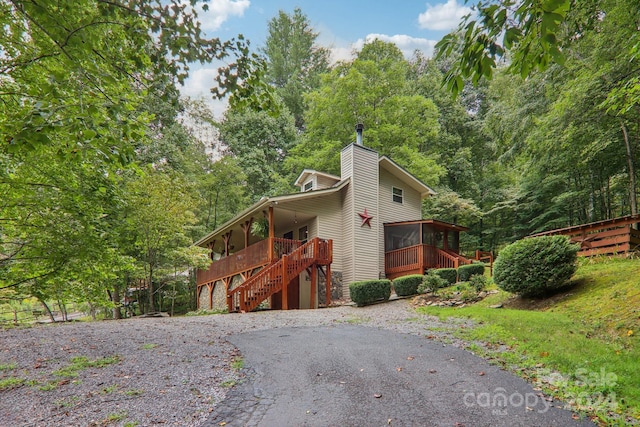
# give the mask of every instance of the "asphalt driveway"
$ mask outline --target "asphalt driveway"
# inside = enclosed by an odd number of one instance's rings
[[[337,324],[331,326],[278,328],[232,335],[227,339],[241,351],[245,364],[246,380],[233,389],[211,415],[207,424],[211,426],[483,426],[594,426],[589,420],[577,420],[558,402],[548,400],[523,380],[461,349],[428,340],[422,337],[368,327],[346,324]]]

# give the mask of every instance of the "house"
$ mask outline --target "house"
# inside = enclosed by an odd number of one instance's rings
[[[470,262],[459,255],[459,233],[467,228],[434,220],[421,220],[421,200],[435,194],[433,190],[391,160],[362,144],[362,129],[360,125],[356,143],[346,146],[341,152],[341,175],[337,176],[309,169],[304,170],[295,182],[301,192],[262,199],[195,243],[210,249],[212,262],[208,270],[198,270],[197,275],[198,306],[203,309],[227,308],[231,311],[251,311],[263,303],[274,309],[312,308],[330,304],[332,299],[348,299],[350,282],[385,277],[392,279],[406,274],[423,273],[426,268],[453,267]]]

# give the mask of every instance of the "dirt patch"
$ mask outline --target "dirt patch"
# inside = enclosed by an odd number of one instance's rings
[[[584,283],[577,281],[571,283],[567,286],[560,289],[557,293],[550,295],[546,295],[538,297],[529,297],[513,296],[503,302],[503,308],[525,310],[544,311],[554,306],[572,296]]]

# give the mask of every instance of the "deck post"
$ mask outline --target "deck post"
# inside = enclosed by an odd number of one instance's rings
[[[274,224],[274,213],[273,206],[269,206],[268,215],[269,230],[268,239],[269,239],[268,258],[269,262],[272,262],[274,259],[274,241],[275,237]]]
[[[331,268],[330,264],[327,264],[326,269],[325,280],[326,278],[326,307],[329,307],[331,303]]]
[[[289,278],[287,277],[287,273],[288,255],[284,254],[282,258],[282,310],[288,310],[288,286]]]
[[[315,310],[316,306],[317,283],[318,279],[318,268],[319,268],[317,264],[315,264],[311,266],[311,280],[310,303],[310,308]]]

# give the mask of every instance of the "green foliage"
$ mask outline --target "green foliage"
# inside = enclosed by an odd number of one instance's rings
[[[194,9],[174,0],[162,4],[153,1],[109,2],[90,0],[63,0],[54,2],[0,1],[0,87],[0,134],[3,142],[0,146],[0,218],[0,288],[10,287],[43,301],[53,299],[63,304],[69,301],[87,301],[95,308],[115,308],[120,301],[109,301],[107,290],[114,294],[138,276],[135,270],[129,222],[132,218],[128,206],[128,183],[132,175],[143,174],[136,163],[153,163],[156,171],[174,170],[188,175],[201,168],[204,149],[198,150],[177,120],[180,109],[176,84],[185,80],[189,64],[238,53],[244,55],[245,42],[227,43],[204,37]],[[177,248],[165,246],[164,257],[181,251]]]
[[[494,264],[494,282],[502,289],[509,292],[527,296],[540,295],[557,289],[565,285],[578,268],[576,262],[578,246],[570,243],[566,236],[544,236],[519,240],[504,248],[500,253]]]
[[[295,118],[295,124],[298,129],[304,129],[304,120],[303,116],[305,111],[304,96],[308,92],[317,88],[320,82],[320,74],[328,70],[329,56],[329,50],[316,44],[318,33],[314,32],[307,17],[300,8],[296,7],[291,15],[280,10],[277,16],[271,19],[268,24],[268,34],[263,52],[266,56],[267,62],[265,80],[274,87],[288,109]]]
[[[477,275],[472,275],[469,279],[468,283],[476,292],[480,292],[484,290],[486,288],[487,284],[487,279],[484,275],[476,274]]]
[[[485,265],[482,263],[473,263],[466,265],[460,266],[457,271],[458,273],[458,280],[462,282],[469,281],[472,276],[477,275],[483,275],[484,273]]]
[[[394,279],[392,283],[395,293],[399,296],[408,296],[416,294],[418,291],[418,286],[423,283],[424,275],[409,275]]]
[[[356,303],[357,306],[362,306],[381,300],[388,300],[391,293],[391,280],[382,279],[380,280],[373,280],[357,282],[353,282],[349,286],[351,300]]]
[[[423,277],[423,281],[418,287],[417,291],[420,293],[425,293],[429,292],[436,293],[438,290],[450,285],[450,282],[446,279],[437,274],[437,270],[429,270],[427,274]]]
[[[510,56],[509,69],[525,78],[535,69],[544,70],[553,62],[563,63],[565,58],[561,48],[561,26],[567,15],[571,2],[567,0],[540,2],[533,0],[524,0],[519,3],[517,8],[512,9],[513,2],[509,0],[493,1],[484,0],[472,8],[477,13],[469,13],[462,21],[455,32],[450,33],[437,43],[438,57],[458,55],[445,79],[447,86],[454,95],[461,93],[464,86],[463,78],[469,78],[476,85],[482,77],[491,78],[499,60],[509,52]]]
[[[457,282],[458,276],[457,270],[454,268],[441,268],[439,269],[435,269],[429,270],[429,274],[432,271],[437,275],[445,280],[450,284],[454,284]]]
[[[389,157],[423,181],[433,186],[445,171],[438,163],[436,154],[428,151],[431,142],[437,137],[439,128],[437,108],[431,99],[420,95],[416,95],[408,83],[409,63],[403,59],[401,51],[393,44],[376,40],[364,45],[357,58],[351,63],[341,63],[323,77],[320,87],[306,96],[308,107],[305,115],[306,131],[300,143],[291,151],[291,155],[284,163],[290,174],[297,174],[306,167],[337,174],[339,170],[339,157],[341,149],[355,139],[354,125],[359,122],[365,125],[364,144]]]
[[[270,116],[267,112],[248,110],[231,110],[227,111],[223,122],[220,127],[220,134],[222,139],[228,146],[231,153],[236,156],[238,165],[251,185],[246,188],[251,202],[257,202],[261,197],[292,192],[276,186],[284,172],[283,163],[289,151],[295,144],[297,140],[297,133],[292,116],[285,112],[276,117]]]

